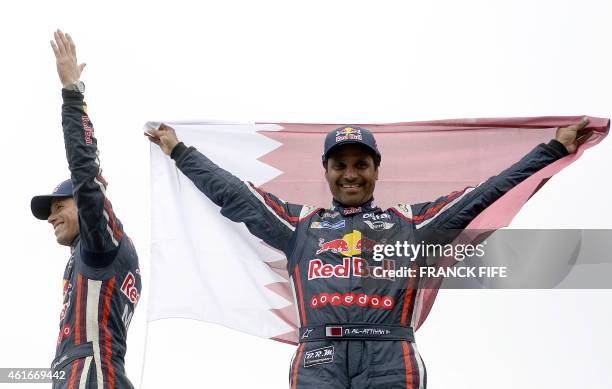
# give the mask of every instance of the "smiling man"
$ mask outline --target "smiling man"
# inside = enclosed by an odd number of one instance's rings
[[[381,161],[381,156],[378,150],[373,135],[367,130],[355,127],[343,127],[328,134],[325,141],[323,159],[323,165],[325,169],[325,177],[329,185],[333,198],[344,205],[353,206],[358,206],[370,200],[373,194],[376,180],[378,180],[378,167]]]
[[[55,358],[51,365],[54,375],[53,388],[133,388],[123,369],[128,327],[140,296],[141,284],[137,254],[131,241],[124,233],[122,224],[116,217],[106,194],[106,182],[101,174],[94,130],[83,100],[84,84],[79,79],[85,64],[78,65],[75,46],[70,36],[58,30],[51,43],[56,59],[58,75],[63,86],[62,122],[66,152],[71,178],[59,184],[51,194],[32,197],[31,210],[36,218],[47,221],[52,225],[57,242],[61,245],[70,247],[71,254],[65,269],[63,280],[63,299]]]
[[[427,383],[425,367],[416,347],[413,330],[417,309],[416,296],[419,286],[418,279],[375,276],[377,270],[419,265],[403,258],[372,259],[375,244],[418,243],[424,233],[463,229],[481,212],[505,193],[542,168],[576,150],[579,141],[577,135],[588,123],[586,119],[575,125],[557,130],[556,137],[547,144],[540,144],[514,165],[476,187],[469,187],[426,203],[404,204],[385,210],[375,206],[373,196],[382,157],[373,135],[369,130],[355,126],[344,126],[330,132],[325,139],[322,158],[324,174],[333,198],[331,208],[325,209],[287,203],[251,184],[242,181],[216,165],[193,147],[188,147],[179,141],[173,129],[164,124],[148,133],[148,138],[176,162],[176,166],[195,184],[200,191],[221,208],[221,214],[233,221],[245,223],[250,232],[286,255],[298,316],[300,343],[291,364],[290,381],[291,388],[425,388]]]

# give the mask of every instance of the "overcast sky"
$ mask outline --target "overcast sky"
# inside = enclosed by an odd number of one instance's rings
[[[607,0],[493,0],[407,2],[319,1],[300,2],[261,0],[257,1],[143,2],[13,2],[0,13],[1,54],[0,95],[4,129],[0,156],[3,214],[0,230],[2,270],[0,274],[0,367],[47,367],[53,359],[61,304],[61,280],[69,250],[56,244],[50,224],[33,219],[28,205],[33,195],[51,191],[57,183],[68,177],[60,122],[61,88],[49,42],[56,27],[72,33],[80,61],[88,63],[81,80],[87,84],[86,98],[99,143],[101,160],[114,208],[139,251],[145,289],[130,329],[127,362],[128,375],[138,388],[164,388],[177,381],[176,387],[286,387],[293,347],[193,321],[165,320],[146,325],[149,255],[150,207],[156,204],[149,196],[148,145],[142,137],[142,125],[149,120],[215,119],[219,120],[359,123],[485,117],[571,115],[612,116],[611,3]],[[427,322],[417,334],[417,343],[429,372],[429,388],[610,388],[612,293],[608,291],[442,291]],[[514,221],[513,227],[612,228],[612,206],[608,200],[612,185],[609,170],[612,160],[612,142],[608,139],[553,179],[528,204]]]

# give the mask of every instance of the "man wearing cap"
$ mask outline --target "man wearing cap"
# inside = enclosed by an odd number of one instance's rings
[[[125,373],[124,360],[128,327],[140,296],[141,284],[137,254],[131,241],[124,233],[122,224],[116,217],[106,194],[107,183],[102,176],[98,158],[97,142],[83,99],[84,85],[79,79],[85,64],[78,65],[75,46],[70,36],[57,30],[51,45],[55,54],[58,74],[63,86],[62,122],[67,158],[72,178],[59,184],[51,194],[32,197],[31,208],[35,218],[48,221],[53,227],[57,241],[60,245],[69,246],[71,253],[63,277],[63,304],[60,316],[59,334],[56,347],[56,356],[51,366],[54,378],[53,388],[133,388]]]
[[[173,129],[165,124],[148,132],[148,137],[176,162],[176,166],[212,201],[221,207],[221,213],[232,221],[245,223],[250,232],[286,255],[299,318],[299,345],[291,365],[290,388],[426,388],[426,370],[415,344],[413,331],[418,284],[416,278],[393,278],[384,275],[380,270],[419,265],[404,258],[386,258],[380,261],[373,261],[372,248],[379,243],[392,244],[400,242],[419,243],[424,232],[462,230],[484,209],[512,188],[543,167],[577,150],[577,133],[587,125],[586,119],[575,125],[558,129],[555,140],[539,145],[514,165],[476,187],[465,188],[431,202],[412,205],[402,204],[384,211],[373,203],[373,194],[381,159],[373,134],[363,127],[345,126],[329,132],[325,140],[323,158],[324,175],[333,197],[331,209],[324,209],[287,203],[249,183],[244,182],[217,166],[193,147],[188,147],[178,140]]]

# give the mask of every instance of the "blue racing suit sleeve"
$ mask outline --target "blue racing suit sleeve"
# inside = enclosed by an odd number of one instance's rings
[[[244,182],[216,165],[193,147],[188,148],[181,142],[173,150],[171,156],[176,162],[177,167],[194,183],[196,187],[214,203],[221,207],[221,214],[234,222],[243,222],[251,233],[261,239],[269,245],[277,249],[289,254],[292,239],[298,222],[308,215],[303,214],[312,208],[287,203],[273,195],[264,191],[250,183]]]
[[[117,253],[119,245],[124,235],[122,224],[115,216],[111,204],[105,195],[107,183],[102,176],[99,162],[97,144],[92,123],[87,113],[87,108],[82,93],[63,89],[62,122],[66,152],[73,186],[73,193],[78,211],[82,257],[87,266],[102,267],[110,265],[113,261]]]
[[[462,230],[481,212],[511,189],[544,167],[568,154],[566,148],[555,139],[547,144],[541,144],[536,147],[519,161],[499,174],[490,178],[476,187],[469,187],[439,198],[432,202],[411,205],[412,220],[416,228],[426,231],[447,230]]]

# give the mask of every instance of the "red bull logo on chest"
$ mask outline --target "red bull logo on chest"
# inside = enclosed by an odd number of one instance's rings
[[[312,280],[322,278],[344,278],[355,277],[381,279],[392,281],[395,279],[388,275],[395,270],[395,260],[389,259],[384,259],[375,265],[369,264],[367,260],[359,257],[343,258],[341,263],[337,264],[325,263],[319,259],[314,259],[309,262],[308,275],[308,280]]]
[[[320,238],[319,248],[316,252],[316,255],[329,252],[329,253],[340,254],[344,257],[340,263],[326,263],[322,260],[317,258],[310,260],[308,271],[308,279],[329,278],[333,277],[342,278],[357,277],[386,279],[391,280],[393,278],[385,277],[377,277],[375,273],[375,268],[379,268],[386,271],[395,269],[395,261],[388,259],[381,261],[377,261],[376,265],[369,264],[367,260],[360,257],[363,253],[373,252],[376,245],[382,244],[376,241],[362,236],[361,231],[353,230],[353,232],[346,234],[341,238],[326,241]]]
[[[319,241],[319,248],[316,252],[316,255],[327,252],[331,252],[337,254],[341,254],[348,257],[365,253],[373,252],[376,245],[386,243],[384,242],[378,242],[363,236],[361,232],[357,230],[353,230],[353,232],[344,235],[342,238],[325,241],[322,237]]]

